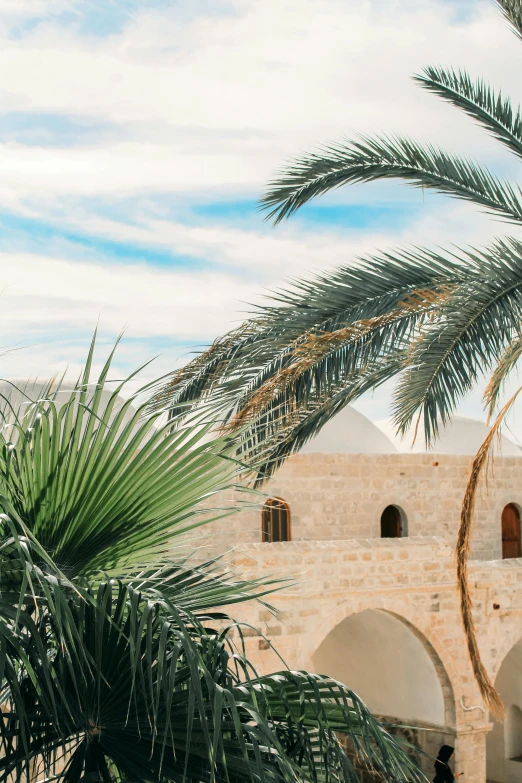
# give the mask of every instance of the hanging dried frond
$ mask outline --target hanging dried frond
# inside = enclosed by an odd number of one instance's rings
[[[464,497],[461,512],[461,519],[456,550],[458,587],[460,596],[461,616],[475,678],[481,693],[489,708],[497,718],[503,718],[505,711],[502,702],[485,668],[481,658],[477,640],[476,629],[473,617],[473,602],[469,586],[467,565],[469,556],[470,541],[477,489],[484,468],[487,462],[491,446],[495,437],[499,435],[500,428],[506,416],[512,407],[522,388],[521,386],[502,409],[475,457],[471,465],[469,478]]]
[[[502,386],[509,374],[516,364],[522,355],[522,333],[506,349],[495,368],[484,394],[484,401],[488,409],[488,423],[491,418],[497,403]]]

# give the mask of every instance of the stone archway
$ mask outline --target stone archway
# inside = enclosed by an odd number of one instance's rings
[[[416,728],[394,729],[396,733],[404,734],[406,740],[434,756],[442,743],[454,744],[455,728],[455,705],[450,681],[437,653],[420,631],[395,613],[379,609],[367,609],[346,616],[330,630],[311,656],[313,668],[345,683],[361,697],[373,712],[389,722]],[[428,776],[433,774],[433,758],[427,758],[421,754],[412,754]]]
[[[419,640],[430,658],[437,673],[444,697],[445,711],[445,724],[453,728],[458,725],[458,718],[456,704],[459,698],[464,695],[457,670],[455,658],[449,651],[447,640],[439,635],[427,616],[412,608],[411,600],[405,594],[390,597],[376,596],[361,596],[337,605],[334,611],[326,616],[303,639],[303,643],[295,660],[296,668],[314,669],[314,657],[319,646],[338,625],[348,618],[369,610],[393,616]]]
[[[511,648],[501,662],[495,682],[495,686],[501,697],[506,709],[506,716],[503,724],[497,721],[493,722],[493,728],[487,738],[486,747],[487,779],[493,783],[513,783],[522,782],[522,637]]]

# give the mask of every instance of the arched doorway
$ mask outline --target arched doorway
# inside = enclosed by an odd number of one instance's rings
[[[486,747],[487,761],[487,779],[493,783],[514,783],[522,780],[522,638],[510,651],[502,663],[495,681],[495,685],[506,708],[506,718],[503,724],[494,720],[493,730],[488,734]]]
[[[522,710],[516,704],[512,704],[507,708],[505,721],[504,734],[505,757],[510,760],[518,762],[522,762]]]
[[[502,535],[502,559],[519,558],[521,555],[521,532],[520,513],[518,508],[514,503],[510,503],[503,508],[501,519]]]
[[[410,742],[433,756],[442,744],[454,744],[454,733],[450,724],[454,719],[454,706],[451,686],[441,663],[427,641],[418,631],[396,615],[382,610],[368,610],[346,617],[330,632],[311,657],[315,671],[328,674],[344,683],[358,694],[375,714],[392,723],[401,723],[415,728],[409,730],[407,737]],[[429,776],[433,777],[433,759],[419,755],[414,758]]]

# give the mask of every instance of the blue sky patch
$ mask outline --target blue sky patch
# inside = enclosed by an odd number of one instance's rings
[[[10,213],[0,211],[0,250],[14,252],[28,252],[42,254],[51,253],[55,257],[102,262],[147,264],[158,267],[179,268],[188,268],[192,271],[200,271],[216,267],[203,259],[171,252],[166,248],[159,248],[143,243],[119,241],[95,235],[91,233],[68,229],[59,225]]]
[[[87,118],[74,117],[70,115],[34,112],[10,112],[0,114],[0,142],[14,142],[28,146],[49,147],[72,147],[91,142],[95,140],[99,142],[101,136],[105,140],[117,127],[108,123],[100,123]],[[121,137],[121,129],[117,132]]]

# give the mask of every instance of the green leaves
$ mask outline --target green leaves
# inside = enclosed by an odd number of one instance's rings
[[[439,306],[461,285],[468,272],[478,273],[478,265],[470,258],[462,259],[419,249],[377,256],[339,270],[335,274],[298,282],[292,288],[277,293],[278,306],[268,307],[252,322],[245,325],[245,341],[241,343],[239,331],[234,332],[229,344],[234,343],[234,355],[216,363],[214,349],[194,360],[200,382],[205,388],[204,394],[194,388],[192,399],[188,393],[193,372],[191,365],[168,380],[158,397],[164,406],[172,395],[176,407],[180,392],[185,395],[185,410],[205,404],[213,398],[219,399],[229,431],[241,432],[239,454],[256,469],[259,482],[271,474],[284,459],[317,433],[323,425],[345,405],[367,390],[393,377],[406,366],[410,341],[418,335],[426,322],[434,319]],[[222,340],[223,346],[229,341],[226,335]]]
[[[519,330],[522,301],[522,244],[517,240],[497,241],[483,252],[469,252],[471,262],[466,279],[439,305],[433,321],[425,325],[418,340],[413,342],[408,353],[406,370],[400,378],[394,401],[395,419],[401,430],[405,431],[416,414],[422,410],[426,440],[430,442],[437,436],[439,425],[446,422],[465,393],[471,389],[482,373],[495,365]]]
[[[497,0],[497,2],[508,22],[512,25],[513,29],[517,36],[522,37],[522,4],[521,0]]]
[[[313,153],[290,164],[281,176],[269,185],[269,189],[261,200],[261,207],[268,210],[267,220],[273,218],[276,223],[289,216],[311,199],[344,185],[390,178],[402,179],[416,187],[429,188],[441,193],[469,201],[512,222],[520,222],[522,218],[522,203],[519,190],[500,180],[493,174],[476,163],[448,153],[432,145],[421,145],[408,139],[395,136],[387,137],[362,137],[358,140],[327,147],[322,153]]]
[[[479,123],[517,155],[522,157],[522,120],[520,106],[514,111],[508,98],[503,97],[501,93],[497,94],[481,79],[474,82],[465,71],[449,69],[444,69],[440,67],[427,67],[420,76],[413,77],[418,83],[464,111]]]
[[[191,554],[183,534],[206,521],[238,510],[239,499],[225,502],[219,493],[236,488],[246,474],[245,464],[235,459],[238,448],[248,461],[248,443],[235,436],[216,435],[216,419],[193,415],[191,421],[161,423],[161,411],[150,413],[147,388],[123,403],[117,390],[107,390],[112,354],[93,384],[90,380],[94,340],[85,371],[73,390],[49,386],[34,399],[4,400],[0,447],[0,663],[0,783],[23,779],[149,783],[153,781],[255,783],[326,783],[331,780],[357,781],[350,760],[337,739],[337,731],[347,735],[365,763],[400,782],[423,780],[405,752],[346,687],[318,675],[284,671],[260,677],[245,656],[241,628],[228,617],[227,607],[249,600],[263,600],[286,582],[278,577],[244,581],[225,571],[219,559],[201,563]],[[177,538],[185,547],[175,563],[168,545]]]
[[[496,402],[502,382],[519,360],[522,267],[520,241],[508,238],[482,250],[471,249],[444,253],[421,248],[394,251],[341,268],[326,276],[294,281],[291,288],[273,294],[273,300],[239,328],[219,339],[206,351],[168,379],[152,401],[152,409],[169,408],[176,417],[218,401],[227,431],[241,434],[237,452],[256,469],[259,484],[321,429],[338,411],[369,389],[396,377],[398,381],[393,400],[394,422],[404,431],[414,419],[422,420],[425,440],[431,444],[460,401],[486,369],[494,374],[487,396],[488,404]],[[467,201],[492,214],[518,224],[522,219],[521,188],[502,180],[483,166],[430,144],[420,144],[405,137],[382,135],[361,137],[332,145],[291,162],[268,187],[260,205],[277,224],[314,198],[345,185],[391,178]],[[508,97],[479,79],[473,80],[465,71],[437,66],[426,68],[415,81],[469,115],[518,157],[522,157],[522,118],[520,108],[514,109]],[[496,0],[517,34],[522,35],[522,6],[519,0]]]
[[[232,336],[223,337],[222,344],[234,345],[232,353],[212,363],[205,354],[196,359],[199,384],[197,390],[181,372],[165,390],[165,397],[182,398],[192,407],[219,388],[224,391],[231,430],[248,420],[250,443],[273,445],[257,475],[260,481],[319,430],[340,409],[368,389],[397,375],[398,381],[393,410],[398,429],[405,430],[414,418],[422,419],[425,438],[429,444],[485,369],[494,371],[487,402],[496,402],[501,383],[519,359],[521,247],[517,240],[506,239],[483,250],[462,251],[446,256],[425,250],[391,253],[324,278],[295,282],[292,291],[274,295],[274,303]],[[259,204],[277,224],[314,198],[345,185],[392,178],[464,200],[516,224],[522,221],[521,190],[478,164],[430,144],[420,144],[405,137],[387,135],[360,137],[329,146],[291,162],[269,186]],[[427,67],[415,81],[468,114],[518,157],[522,157],[522,115],[502,92],[495,92],[484,80],[473,80],[465,71],[439,67]],[[522,35],[522,6],[519,0],[496,0],[518,35]],[[433,275],[409,289],[416,264],[421,277],[431,262]],[[415,306],[407,308],[396,293],[416,298]]]
[[[212,511],[210,498],[235,480],[238,468],[231,460],[231,444],[223,438],[205,442],[206,426],[176,429],[160,421],[160,414],[145,416],[145,404],[135,394],[117,408],[122,384],[110,393],[105,387],[110,365],[110,358],[95,383],[89,381],[92,348],[84,375],[72,391],[57,389],[49,399],[37,400],[25,406],[21,416],[5,415],[9,438],[0,441],[0,490],[14,511],[44,548],[68,575],[88,575],[100,570],[123,569],[158,556],[168,548],[168,542],[224,511]],[[208,504],[204,513],[201,505],[205,500]]]
[[[35,662],[37,688],[21,656],[18,665],[19,690],[5,693],[0,723],[0,781],[7,781],[37,765],[42,776],[51,776],[55,768],[54,750],[67,749],[63,781],[74,781],[91,774],[94,780],[168,780],[293,781],[304,778],[318,783],[330,779],[358,780],[335,733],[349,734],[355,749],[371,768],[393,775],[397,781],[419,781],[423,779],[402,749],[350,690],[324,676],[285,671],[259,678],[242,654],[231,647],[226,626],[216,631],[185,607],[180,611],[146,597],[131,586],[111,579],[79,594],[58,583],[66,598],[70,635],[78,644],[62,645],[64,625],[58,626],[55,612],[41,603],[38,635],[23,635],[26,659]],[[47,667],[52,675],[46,682],[41,666]]]

